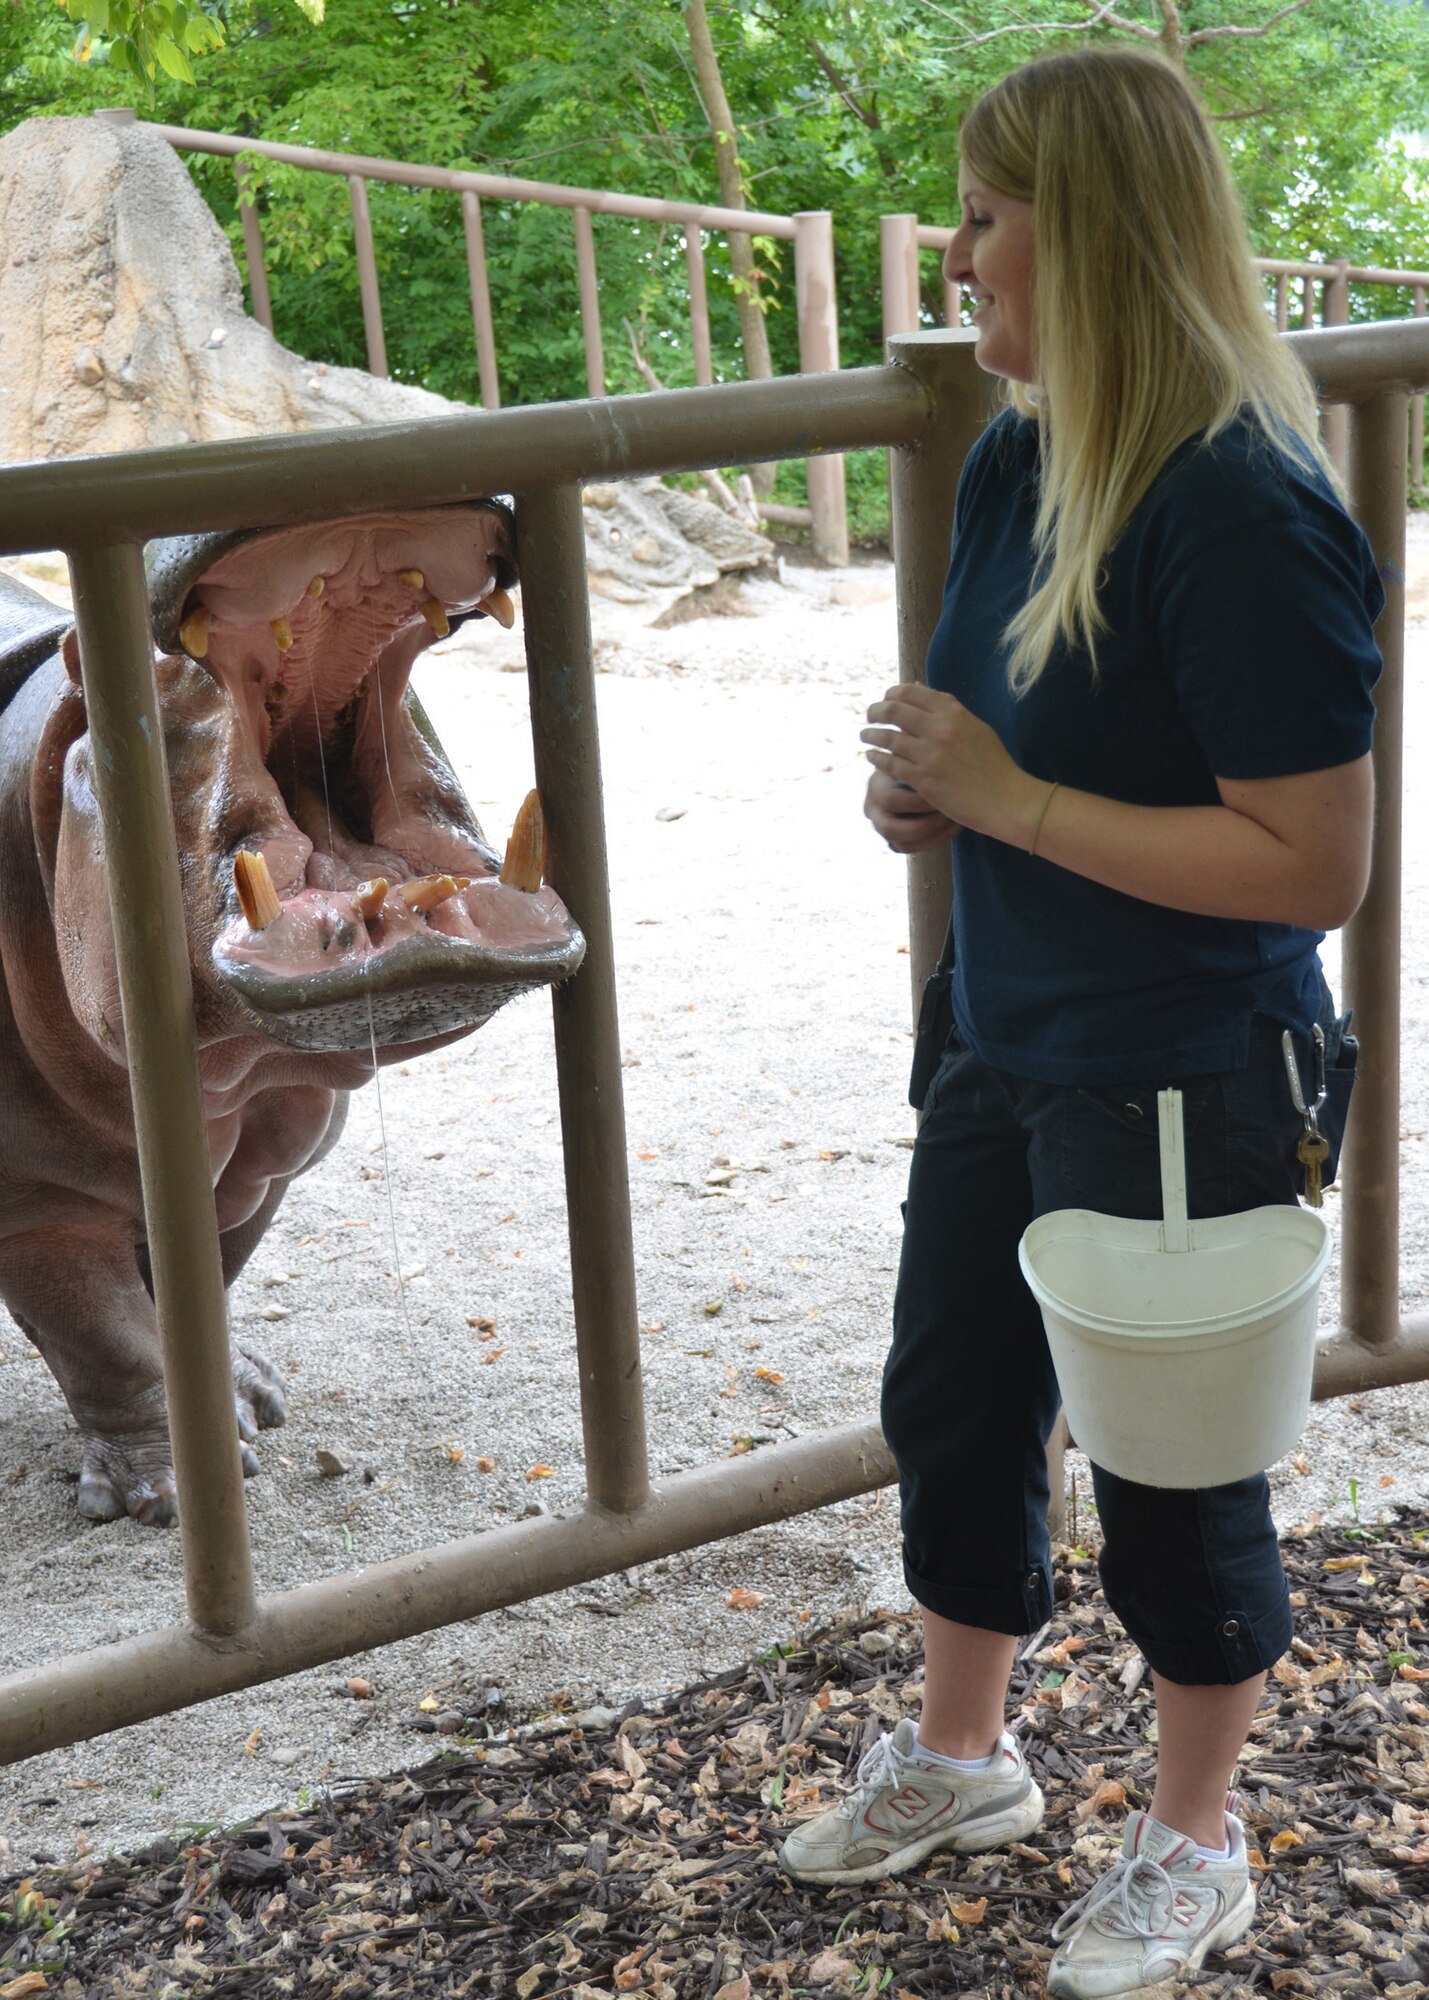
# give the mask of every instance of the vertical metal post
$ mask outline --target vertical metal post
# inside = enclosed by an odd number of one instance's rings
[[[916,214],[882,215],[880,225],[882,307],[882,332],[885,345],[896,335],[917,331],[919,324],[919,257]]]
[[[1323,323],[1326,328],[1349,324],[1350,313],[1348,264],[1345,259],[1327,267],[1323,291]],[[1349,421],[1347,407],[1341,404],[1328,406],[1323,412],[1323,434],[1327,452],[1342,478],[1349,479]]]
[[[598,291],[591,212],[578,206],[572,209],[576,250],[577,268],[588,393],[591,398],[603,397],[606,393]]]
[[[975,363],[976,329],[958,329],[897,335],[886,344],[889,362],[912,371],[929,394],[930,422],[915,445],[896,448],[890,453],[899,677],[902,681],[922,681],[928,646],[939,616],[951,545],[953,508],[962,462],[986,424],[994,392],[993,381]],[[926,980],[935,967],[945,939],[951,905],[950,852],[946,849],[909,859],[907,866],[910,934],[910,968],[915,1012]]]
[[[795,269],[800,365],[802,373],[837,371],[840,366],[832,218],[828,211],[802,212],[795,215]],[[842,456],[831,455],[807,460],[807,490],[812,515],[811,542],[815,554],[827,563],[846,564],[848,549],[844,468]]]
[[[1288,302],[1288,275],[1282,272],[1277,274],[1275,282],[1275,309],[1277,330],[1282,333],[1287,332],[1289,323]]]
[[[1393,1343],[1399,1328],[1399,1202],[1401,874],[1407,397],[1393,390],[1353,409],[1349,431],[1351,504],[1370,541],[1386,591],[1386,609],[1375,631],[1385,664],[1376,692],[1374,759],[1376,798],[1372,871],[1368,894],[1344,936],[1344,997],[1355,1009],[1361,1052],[1360,1072],[1344,1148],[1344,1216],[1342,1240],[1342,1322],[1353,1339],[1378,1349]]]
[[[467,189],[461,198],[481,402],[483,408],[494,409],[500,407],[500,393],[479,196]]]
[[[234,170],[245,249],[253,317],[271,333],[273,329],[271,299],[264,261],[262,237],[255,197],[250,190],[241,160],[235,159]]]
[[[1423,488],[1425,484],[1425,395],[1419,394],[1411,399],[1410,426],[1410,474],[1415,488]],[[1413,288],[1413,316],[1423,318],[1426,313],[1426,286],[1416,284]]]
[[[348,179],[368,361],[368,372],[381,377],[387,376],[388,370],[377,273],[366,184],[360,175],[350,175]]]
[[[204,1633],[228,1636],[252,1622],[255,1604],[212,1177],[201,1095],[191,982],[172,809],[157,695],[142,554],[137,544],[82,546],[69,555],[95,786],[103,837],[154,1294],[163,1341],[166,1396],[179,1501],[188,1607],[193,1623]]]
[[[623,1513],[644,1505],[649,1489],[640,1361],[620,1048],[580,487],[566,484],[517,497],[517,520],[536,772],[551,840],[550,878],[586,936],[587,954],[580,971],[552,995],[560,1092],[579,1374],[590,1506]]]
[[[687,277],[695,381],[698,386],[713,385],[712,347],[709,320],[706,274],[702,236],[698,226],[688,222],[684,228]]]

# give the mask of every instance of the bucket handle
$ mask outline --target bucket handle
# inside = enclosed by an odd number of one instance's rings
[[[1188,1221],[1182,1093],[1175,1088],[1158,1091],[1158,1120],[1163,1213],[1161,1236],[1163,1250],[1170,1252],[1188,1252],[1191,1246]]]

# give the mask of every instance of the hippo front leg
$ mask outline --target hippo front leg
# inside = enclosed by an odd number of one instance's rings
[[[153,1304],[140,1278],[132,1245],[119,1234],[79,1224],[38,1230],[0,1244],[0,1297],[48,1364],[78,1425],[82,1446],[77,1503],[83,1517],[104,1522],[126,1514],[146,1525],[167,1525],[176,1518],[176,1497],[165,1405],[160,1337]]]

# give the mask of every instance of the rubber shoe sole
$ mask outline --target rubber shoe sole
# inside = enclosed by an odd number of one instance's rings
[[[793,1867],[786,1858],[787,1842],[778,1857],[787,1874],[800,1882],[828,1886],[852,1886],[881,1880],[917,1866],[933,1852],[944,1849],[961,1853],[977,1853],[994,1849],[1010,1841],[1024,1838],[1041,1824],[1045,1807],[1043,1793],[1034,1781],[1016,1804],[997,1814],[991,1814],[915,1840],[875,1862],[858,1868],[813,1870]]]

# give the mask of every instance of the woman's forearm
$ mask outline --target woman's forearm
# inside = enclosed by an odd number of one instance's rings
[[[1359,841],[1306,847],[1286,839],[1258,819],[1224,805],[1147,808],[1058,785],[1047,804],[1035,847],[1039,857],[1121,892],[1149,902],[1202,915],[1291,924],[1322,931],[1339,927],[1354,913],[1364,889]],[[1041,812],[1049,787],[1032,779],[1039,789],[1034,811]]]

